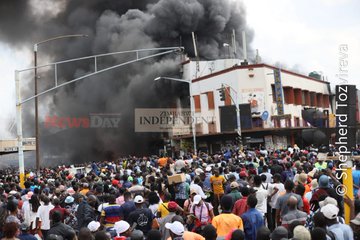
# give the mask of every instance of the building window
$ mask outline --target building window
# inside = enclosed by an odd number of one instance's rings
[[[276,118],[277,119],[273,119],[273,122],[274,128],[280,128],[280,119]]]
[[[309,91],[305,90],[303,90],[302,93],[302,105],[306,106],[310,106],[310,101],[311,103],[310,99],[310,95]]]
[[[321,93],[317,93],[316,95],[317,103],[317,107],[323,107],[323,97]]]
[[[329,95],[323,95],[323,107],[325,108],[329,108]]]
[[[252,120],[252,124],[253,128],[263,128],[263,120],[259,117],[253,117]]]
[[[295,104],[297,105],[301,105],[303,100],[302,97],[302,93],[301,89],[294,89]]]
[[[294,104],[294,92],[292,87],[284,87],[283,89],[284,95],[284,99],[286,104]]]
[[[286,128],[291,128],[291,118],[286,118],[285,120],[285,124]]]
[[[211,90],[211,92],[207,92],[208,105],[208,109],[211,110],[215,109],[214,98],[214,94]]]
[[[201,108],[200,95],[194,95],[193,98],[194,100],[195,112],[201,112]]]
[[[317,106],[317,102],[316,93],[314,92],[310,92],[310,106],[315,107]]]
[[[300,118],[298,117],[294,117],[294,127],[300,127]]]

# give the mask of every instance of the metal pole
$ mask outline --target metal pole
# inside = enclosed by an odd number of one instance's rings
[[[197,151],[196,136],[196,125],[195,118],[193,118],[192,121],[192,128],[193,142],[194,154],[197,155]],[[190,80],[189,82],[189,86],[190,104],[190,109],[193,116],[195,117],[195,105],[194,100],[192,94],[192,84]]]
[[[40,157],[39,138],[39,133],[38,114],[38,97],[36,97],[35,100],[35,132],[36,150],[36,170],[39,175],[40,172]],[[35,87],[34,88],[35,96],[36,96],[38,92],[37,83],[37,52],[38,44],[34,44],[34,83]]]
[[[19,165],[19,175],[20,185],[23,189],[24,187],[25,178],[24,163],[23,142],[22,129],[22,121],[21,100],[21,96],[19,78],[19,72],[15,70],[15,74],[16,94],[16,114],[17,134],[18,149]]]
[[[37,54],[38,46],[41,44],[60,39],[68,38],[83,37],[88,37],[87,35],[81,34],[73,34],[71,35],[64,35],[58,36],[44,40],[34,44],[33,55],[34,53],[34,82],[35,88],[34,86],[35,98],[35,131],[36,151],[36,169],[38,176],[40,173],[40,166],[41,162],[40,157],[40,149],[39,145],[40,139],[39,132],[38,111],[38,101],[37,92],[38,94],[37,80],[38,76],[37,75]],[[57,85],[57,73],[56,64],[55,67],[55,85]]]

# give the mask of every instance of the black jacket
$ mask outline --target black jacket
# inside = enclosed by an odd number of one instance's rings
[[[47,234],[48,237],[51,234],[58,235],[62,236],[64,240],[73,240],[75,235],[76,235],[75,231],[69,226],[63,223],[59,222],[54,224],[53,225],[49,230]]]
[[[78,230],[79,230],[83,227],[87,227],[87,226],[90,222],[94,220],[96,221],[97,219],[97,214],[93,208],[85,201],[84,201],[79,204],[76,214],[75,214],[77,218],[78,222]]]

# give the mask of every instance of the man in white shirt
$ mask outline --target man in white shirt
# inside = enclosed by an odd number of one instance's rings
[[[270,185],[268,189],[268,196],[270,199],[271,213],[271,217],[272,221],[270,222],[269,220],[268,225],[269,228],[272,232],[275,228],[275,221],[276,211],[275,207],[277,200],[281,193],[283,193],[285,190],[283,183],[281,183],[281,175],[277,173],[278,174],[274,174],[273,179],[273,184]]]
[[[272,181],[272,177],[273,175],[269,172],[268,171],[268,166],[266,165],[265,164],[262,168],[262,174],[261,172],[260,177],[261,175],[265,175],[266,177],[266,183],[271,183]]]
[[[265,215],[267,212],[267,203],[268,191],[266,190],[261,186],[262,182],[261,178],[259,175],[255,175],[254,178],[254,185],[253,189],[256,190],[256,197],[258,202],[255,208],[265,216]]]

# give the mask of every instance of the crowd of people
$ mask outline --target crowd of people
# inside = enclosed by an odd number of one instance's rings
[[[313,148],[300,149],[296,146],[285,149],[272,151],[261,148],[242,150],[227,149],[220,153],[212,155],[201,153],[194,155],[187,155],[174,159],[167,157],[134,157],[120,158],[114,161],[92,162],[86,169],[73,173],[65,166],[42,169],[39,174],[27,170],[25,185],[21,188],[18,179],[12,171],[0,170],[0,233],[3,240],[34,240],[38,239],[51,240],[123,240],[127,239],[136,240],[215,240],[219,239],[234,240],[280,240],[285,239],[312,240],[345,240],[360,239],[360,202],[358,195],[360,183],[360,163],[356,162],[353,172],[354,180],[354,199],[341,196],[342,182],[336,177],[340,170],[339,161],[318,158],[318,150]],[[346,224],[344,218],[344,208],[347,204],[350,210],[350,225]],[[352,154],[360,155],[360,148],[354,148]]]

